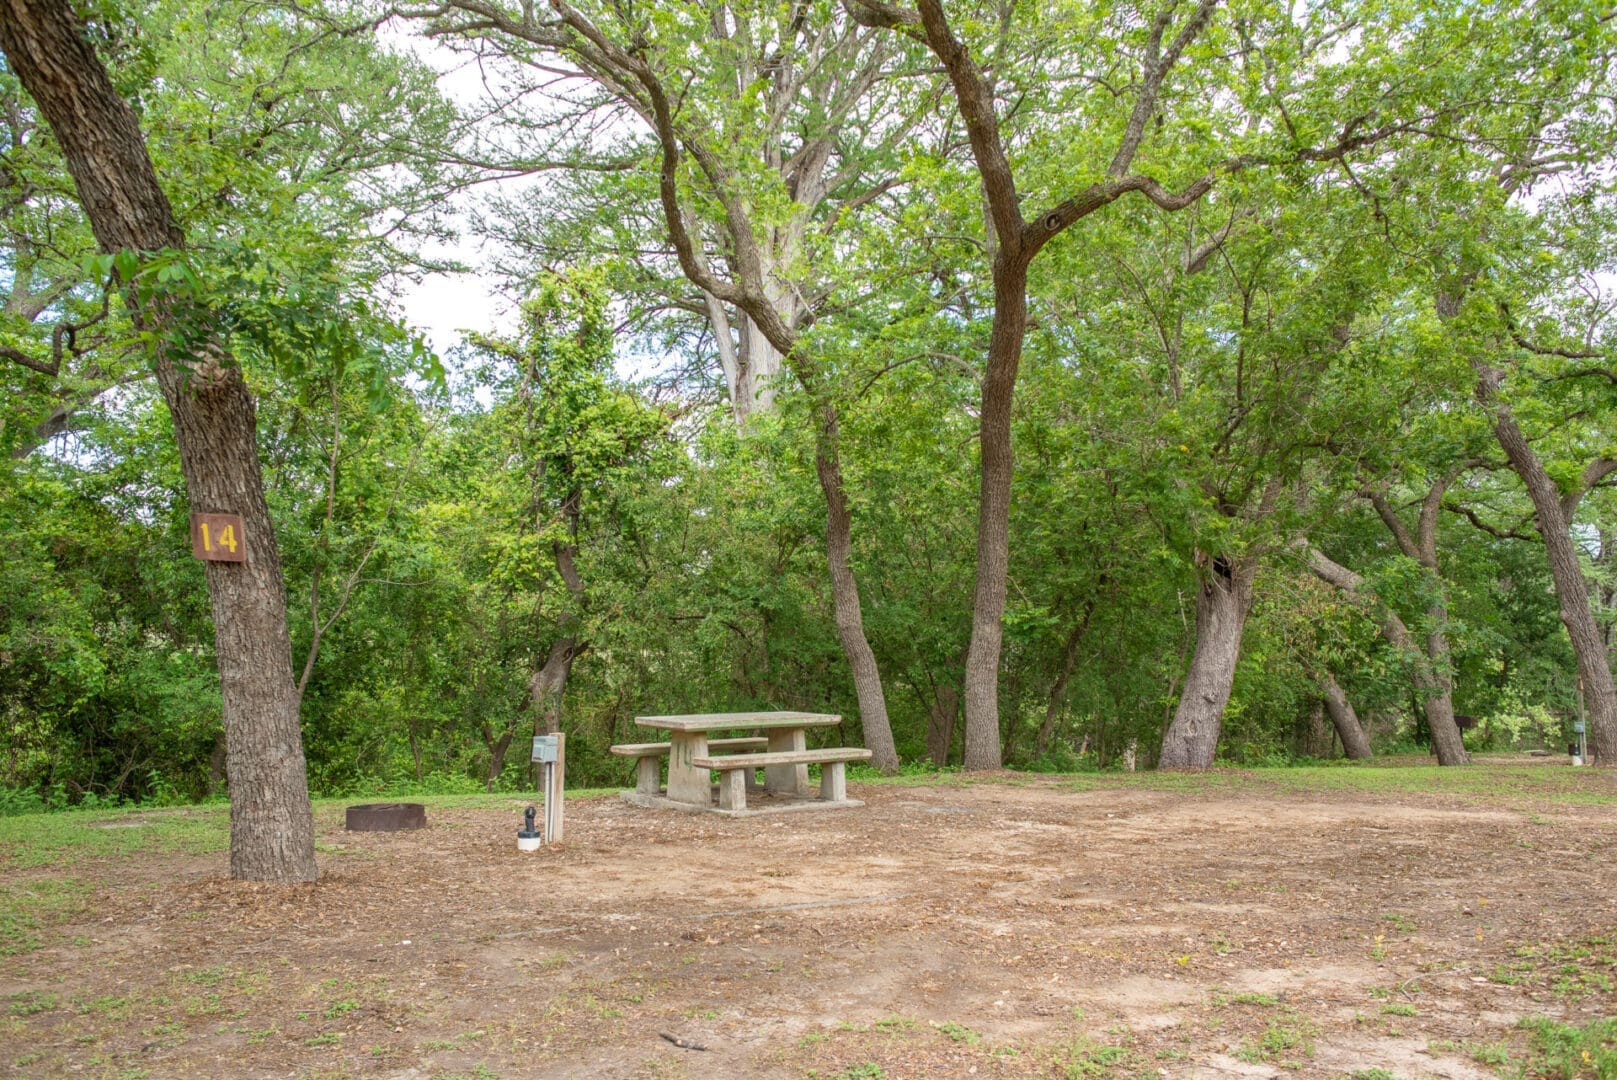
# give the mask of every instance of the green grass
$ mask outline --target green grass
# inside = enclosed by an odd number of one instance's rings
[[[9,860],[11,866],[25,868],[52,866],[88,858],[123,857],[142,852],[175,852],[198,853],[222,850],[228,845],[228,807],[221,806],[152,810],[127,809],[53,812],[0,818],[0,860]]]
[[[33,813],[0,818],[0,868],[34,868],[70,864],[87,858],[122,858],[143,854],[200,854],[227,850],[229,839],[228,806],[221,802],[178,808],[144,809],[138,807]],[[515,829],[520,823],[521,808],[533,801],[531,795],[507,793],[410,797],[419,802],[431,809],[509,809]],[[316,825],[323,830],[341,829],[346,808],[365,800],[354,798],[313,800]],[[615,794],[618,788],[568,790],[567,799],[573,801]]]
[[[1532,1035],[1533,1043],[1533,1075],[1571,1080],[1591,1076],[1597,1080],[1617,1080],[1617,1018],[1598,1019],[1582,1026],[1571,1026],[1546,1018],[1540,1017],[1523,1019],[1520,1026]]]
[[[1220,768],[1203,772],[1152,772],[1072,775],[1063,786],[1076,791],[1128,788],[1214,795],[1323,793],[1328,792],[1379,794],[1441,794],[1481,803],[1543,802],[1566,805],[1617,805],[1617,786],[1601,770],[1561,768],[1543,765],[1484,764],[1454,769],[1399,760],[1265,768]]]
[[[42,931],[51,925],[68,919],[84,910],[87,905],[88,887],[73,879],[39,879],[8,886],[0,886],[0,956],[14,956],[31,952],[43,944]]]

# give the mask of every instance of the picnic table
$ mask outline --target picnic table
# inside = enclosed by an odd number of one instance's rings
[[[668,733],[668,777],[666,798],[673,803],[702,809],[712,808],[711,771],[721,772],[720,810],[744,810],[747,782],[758,767],[764,769],[766,794],[809,798],[808,764],[821,764],[826,771],[819,797],[828,802],[847,803],[843,770],[845,762],[869,758],[869,750],[844,748],[810,751],[805,748],[808,728],[835,726],[842,721],[839,715],[791,711],[739,712],[635,717],[636,725]],[[648,743],[612,747],[614,752],[639,757],[642,764],[640,793],[657,796],[656,768],[665,744]],[[709,739],[712,733],[738,730],[762,731],[763,738]],[[717,755],[711,752],[718,748],[763,752]],[[651,791],[645,791],[648,771]]]

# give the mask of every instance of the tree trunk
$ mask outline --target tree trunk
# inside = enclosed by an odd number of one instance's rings
[[[239,880],[310,881],[316,877],[312,820],[286,619],[284,586],[274,532],[264,494],[257,451],[255,404],[239,369],[214,341],[184,359],[160,352],[155,363],[159,386],[171,414],[191,511],[240,514],[245,521],[247,562],[206,564],[221,684],[231,810],[231,875]],[[0,0],[0,42],[13,70],[51,124],[101,250],[146,252],[183,247],[184,239],[154,172],[135,114],[119,96],[66,0]],[[171,319],[159,304],[134,310],[141,329],[162,331]]]
[[[1592,611],[1590,595],[1557,486],[1514,421],[1510,408],[1496,397],[1503,377],[1497,369],[1478,365],[1478,396],[1493,412],[1495,436],[1526,487],[1535,508],[1538,530],[1543,540],[1559,604],[1559,614],[1571,640],[1579,671],[1587,711],[1590,764],[1617,768],[1617,697],[1606,648]]]
[[[1302,754],[1311,757],[1324,757],[1328,755],[1332,745],[1330,728],[1326,721],[1324,699],[1316,699],[1305,720],[1301,744]]]
[[[820,432],[816,449],[816,469],[827,507],[826,546],[836,628],[854,682],[865,746],[872,751],[872,765],[886,773],[897,770],[899,762],[886,708],[878,664],[864,632],[860,598],[851,563],[851,522],[837,448],[838,421],[834,406],[828,404],[822,407]]]
[[[550,646],[546,661],[530,680],[530,696],[535,715],[534,732],[536,736],[556,733],[561,729],[560,720],[561,705],[574,660],[587,646],[580,646],[574,637],[564,636],[556,639]]]
[[[1432,749],[1440,765],[1449,766],[1466,764],[1470,760],[1454,717],[1453,700],[1453,679],[1447,635],[1442,629],[1447,619],[1446,605],[1438,604],[1428,610],[1428,617],[1433,629],[1427,633],[1426,652],[1430,666],[1422,704],[1431,737]]]
[[[1322,680],[1322,690],[1325,707],[1342,745],[1346,757],[1355,760],[1369,760],[1372,756],[1368,738],[1347,696],[1333,675],[1326,673]]]
[[[934,689],[929,711],[926,743],[928,758],[935,765],[941,768],[946,766],[952,745],[956,718],[959,710],[960,695],[958,688],[949,683],[943,683]]]
[[[1230,696],[1246,618],[1250,609],[1257,559],[1248,556],[1232,563],[1222,556],[1215,556],[1196,598],[1196,643],[1175,716],[1164,734],[1158,768],[1206,768],[1212,766],[1221,729],[1222,715]]]
[[[1002,621],[1008,578],[1009,506],[1013,467],[1011,415],[1026,323],[1026,263],[1018,253],[1010,258],[1002,246],[995,262],[995,307],[979,422],[980,482],[976,569],[971,635],[964,680],[965,726],[964,768],[970,770],[995,769],[1001,762],[997,684],[1003,637]]]

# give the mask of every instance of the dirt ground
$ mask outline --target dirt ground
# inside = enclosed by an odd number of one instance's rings
[[[1617,1014],[1617,805],[1398,792],[1178,791],[1119,786],[1080,791],[1062,779],[1006,776],[991,782],[849,786],[864,808],[734,819],[635,808],[611,796],[569,803],[567,843],[530,856],[514,851],[520,801],[430,810],[427,830],[400,834],[344,833],[337,806],[319,812],[322,882],[293,888],[229,883],[223,854],[134,856],[70,869],[96,884],[89,905],[36,950],[0,962],[0,995],[12,1004],[0,1032],[0,1069],[12,1075],[318,1077],[951,1077],[1151,1075],[1170,1077],[1479,1077],[1525,1055],[1522,1016],[1549,1016],[1573,1025]]]

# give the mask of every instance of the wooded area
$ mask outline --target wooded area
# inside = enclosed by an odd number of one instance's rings
[[[842,713],[837,741],[870,748],[875,766],[1204,767],[1426,747],[1446,766],[1481,748],[1564,747],[1585,718],[1592,763],[1617,766],[1617,694],[1611,675],[1617,532],[1613,13],[1589,0],[1450,5],[1421,0],[1336,0],[1288,8],[1247,0],[1163,0],[1142,5],[820,2],[509,5],[483,0],[415,4],[8,0],[0,5],[0,216],[7,274],[0,323],[0,807],[232,796],[233,874],[296,881],[315,875],[307,795],[527,786],[526,735],[564,728],[575,782],[627,783],[630,766],[606,754],[638,714],[773,708]],[[454,234],[482,244],[489,284],[521,302],[512,326],[476,326],[442,358],[413,330],[410,283],[462,268],[441,253]],[[247,563],[198,562],[190,555],[191,512],[243,515]]]

